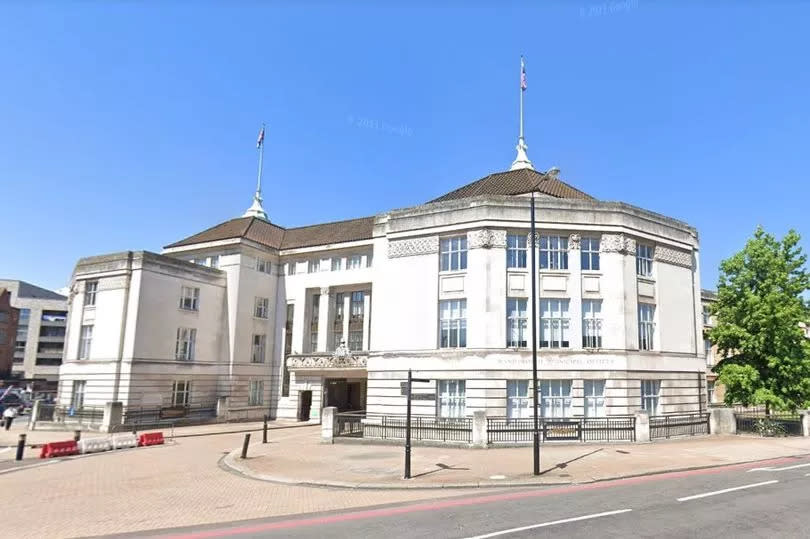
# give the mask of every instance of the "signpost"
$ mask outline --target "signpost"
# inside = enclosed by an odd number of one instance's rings
[[[431,381],[428,379],[417,379],[413,378],[411,369],[409,369],[406,391],[406,416],[405,449],[405,464],[404,479],[411,479],[411,412],[412,390],[412,382],[422,382],[426,383]]]

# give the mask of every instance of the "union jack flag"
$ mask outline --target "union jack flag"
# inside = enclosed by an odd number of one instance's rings
[[[522,56],[521,58],[521,90],[524,91],[527,89],[527,81],[525,65],[523,58]]]
[[[258,136],[257,143],[257,149],[261,147],[263,143],[265,135],[265,129],[263,125]]]

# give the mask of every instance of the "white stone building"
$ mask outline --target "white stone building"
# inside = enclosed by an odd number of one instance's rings
[[[408,369],[432,382],[416,385],[415,414],[465,416],[482,409],[495,416],[529,416],[531,408],[530,191],[537,192],[537,306],[541,411],[545,416],[625,415],[643,407],[657,414],[705,410],[707,399],[697,231],[686,223],[622,203],[599,201],[559,180],[555,171],[540,173],[533,169],[524,154],[509,171],[493,174],[422,205],[342,222],[287,229],[266,220],[259,191],[248,213],[165,247],[163,253],[127,252],[79,260],[72,278],[67,346],[60,374],[60,403],[80,406],[121,400],[125,407],[207,405],[226,399],[232,417],[293,417],[317,419],[322,405],[386,414],[404,414],[402,387]]]

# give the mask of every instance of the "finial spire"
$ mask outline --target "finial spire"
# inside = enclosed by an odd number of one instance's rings
[[[252,204],[242,217],[256,217],[266,221],[268,217],[262,205],[261,187],[261,183],[263,167],[263,155],[265,131],[265,126],[263,122],[257,141],[257,149],[259,152],[259,159],[257,185],[256,191],[254,195]]]
[[[524,138],[524,109],[523,105],[524,93],[527,88],[527,79],[524,59],[521,55],[520,91],[520,129],[518,143],[516,147],[517,155],[509,170],[528,169],[533,169],[533,166],[527,155],[528,146],[526,144]]]

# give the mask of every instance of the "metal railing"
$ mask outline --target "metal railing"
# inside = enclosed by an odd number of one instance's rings
[[[406,420],[405,415],[374,415],[361,412],[347,412],[337,414],[337,423],[338,427],[335,437],[359,437],[385,440],[405,438]],[[472,443],[472,419],[467,417],[463,418],[444,418],[429,416],[411,416],[411,439],[415,441],[428,441]]]
[[[146,428],[158,428],[163,426],[190,425],[211,422],[216,418],[216,402],[212,403],[202,403],[183,406],[130,406],[124,407],[120,430],[124,431],[131,430],[138,430]]]
[[[50,421],[61,424],[67,427],[83,426],[94,427],[101,425],[104,415],[104,406],[85,406],[78,408],[60,405],[42,405],[41,403],[37,421]]]
[[[635,441],[635,417],[620,417],[589,418],[585,417],[565,419],[539,418],[540,442],[565,441],[596,442],[604,442]],[[533,418],[512,419],[500,417],[487,417],[487,440],[489,444],[514,443],[529,443],[533,441]]]
[[[763,410],[735,412],[736,429],[738,433],[750,433],[757,434],[761,436],[803,436],[801,416],[797,414],[788,412],[772,412],[768,414]]]
[[[650,438],[655,439],[668,438],[682,436],[709,435],[709,414],[703,413],[692,413],[690,414],[674,414],[658,416],[650,416]]]

